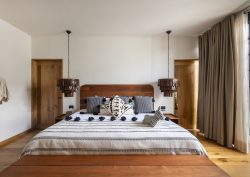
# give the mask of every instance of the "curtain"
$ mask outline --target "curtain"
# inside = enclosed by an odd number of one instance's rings
[[[248,71],[249,63],[248,53],[249,48],[248,43],[248,26],[247,15],[242,12],[228,17],[214,26],[209,30],[199,37],[199,56],[200,60],[199,71],[199,84],[198,107],[198,127],[204,136],[215,141],[220,144],[231,148],[233,147],[242,152],[249,153],[249,133],[250,129],[249,122],[249,75]]]
[[[248,148],[249,142],[249,71],[248,73],[249,67],[249,60],[248,55],[249,51],[248,42],[248,19],[247,15],[242,12],[240,13],[235,15],[235,23],[234,27],[235,27],[236,50],[236,59],[237,81],[237,93],[236,106],[237,104],[236,110],[235,133],[235,142],[234,144],[236,149],[240,150],[242,152],[248,153],[249,151],[249,146]]]
[[[200,61],[199,70],[199,85],[198,108],[198,129],[205,134],[204,136],[230,148],[233,146],[234,136],[234,125],[236,110],[236,82],[235,59],[235,47],[234,28],[235,21],[234,16],[230,16],[214,26],[208,31],[201,36],[199,36],[199,57]]]

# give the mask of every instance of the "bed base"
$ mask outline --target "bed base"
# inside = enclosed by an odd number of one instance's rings
[[[172,177],[230,177],[205,156],[191,155],[193,156],[183,155],[172,156],[170,155],[96,155],[75,155],[65,156],[67,155],[50,156],[46,155],[42,156],[32,156],[25,156],[3,171],[0,175],[0,177],[73,177],[137,177],[165,177],[163,176]]]

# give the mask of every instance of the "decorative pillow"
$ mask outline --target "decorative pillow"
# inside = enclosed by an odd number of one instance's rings
[[[159,118],[160,120],[164,120],[165,118],[165,117],[161,111],[160,110],[156,110],[158,111],[155,111],[155,116]]]
[[[103,104],[100,109],[100,115],[112,115],[105,107]]]
[[[126,104],[131,104],[129,105],[134,106],[134,99],[133,101],[132,97],[126,96],[120,96],[120,97],[125,103]]]
[[[155,127],[160,121],[161,119],[160,118],[156,116],[152,116],[151,120],[150,120],[149,124],[151,127]]]
[[[104,105],[104,106],[113,116],[117,118],[121,117],[124,113],[130,109],[131,107],[130,105],[126,104],[125,103],[120,97],[116,95],[116,97],[115,95],[112,99],[111,98],[109,102]]]
[[[145,115],[143,120],[143,124],[149,124],[151,120],[152,117],[155,117],[151,115]]]
[[[135,113],[151,113],[153,110],[153,98],[148,96],[135,96],[134,99],[135,109]]]
[[[100,111],[100,106],[102,103],[103,97],[99,97],[98,96],[94,97],[88,97],[87,100],[87,113],[99,113]]]
[[[161,119],[158,117],[154,115],[153,116],[151,115],[145,115],[143,121],[144,124],[147,124],[151,126],[151,127],[155,127]]]
[[[108,102],[109,102],[110,98],[108,97],[103,97],[102,103],[105,104]]]
[[[134,102],[133,97],[125,96],[118,96],[126,103],[124,104],[129,104],[133,106],[134,106]],[[105,97],[103,99],[103,104],[104,104],[110,101],[110,99],[113,99],[113,97],[109,98]]]
[[[130,108],[123,114],[126,115],[134,115],[134,110],[132,105],[130,105]]]
[[[100,109],[100,115],[112,115],[105,107],[105,105],[102,105]],[[132,106],[131,108],[129,108],[126,112],[125,111],[123,115],[134,115],[134,111]]]

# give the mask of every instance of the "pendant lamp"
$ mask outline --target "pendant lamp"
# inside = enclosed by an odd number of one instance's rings
[[[178,79],[174,78],[169,78],[169,60],[170,56],[169,47],[170,49],[169,44],[169,38],[170,34],[172,31],[168,30],[170,31],[166,31],[166,32],[168,36],[168,78],[159,79],[158,81],[158,85],[160,88],[161,92],[163,92],[165,97],[172,97],[173,95],[173,93],[177,92],[177,89],[179,86],[180,85]]]
[[[70,60],[69,49],[69,41],[71,32],[70,30],[66,30],[66,31],[68,38],[68,78],[63,78],[58,80],[57,85],[61,91],[61,92],[64,93],[65,98],[66,97],[73,97],[74,95],[74,91],[75,93],[78,89],[79,85],[79,79],[74,79],[70,78],[70,74],[69,76],[70,70],[70,62],[69,58]]]

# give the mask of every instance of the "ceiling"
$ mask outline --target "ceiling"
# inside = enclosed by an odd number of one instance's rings
[[[192,36],[197,36],[208,29],[217,22],[227,15],[231,13],[249,0],[0,0],[0,18],[12,24],[27,33],[33,36],[40,36],[57,35],[65,32],[66,29],[71,29],[75,35],[94,36],[129,36],[142,35],[151,36],[160,35],[169,29],[173,30],[173,35]]]

